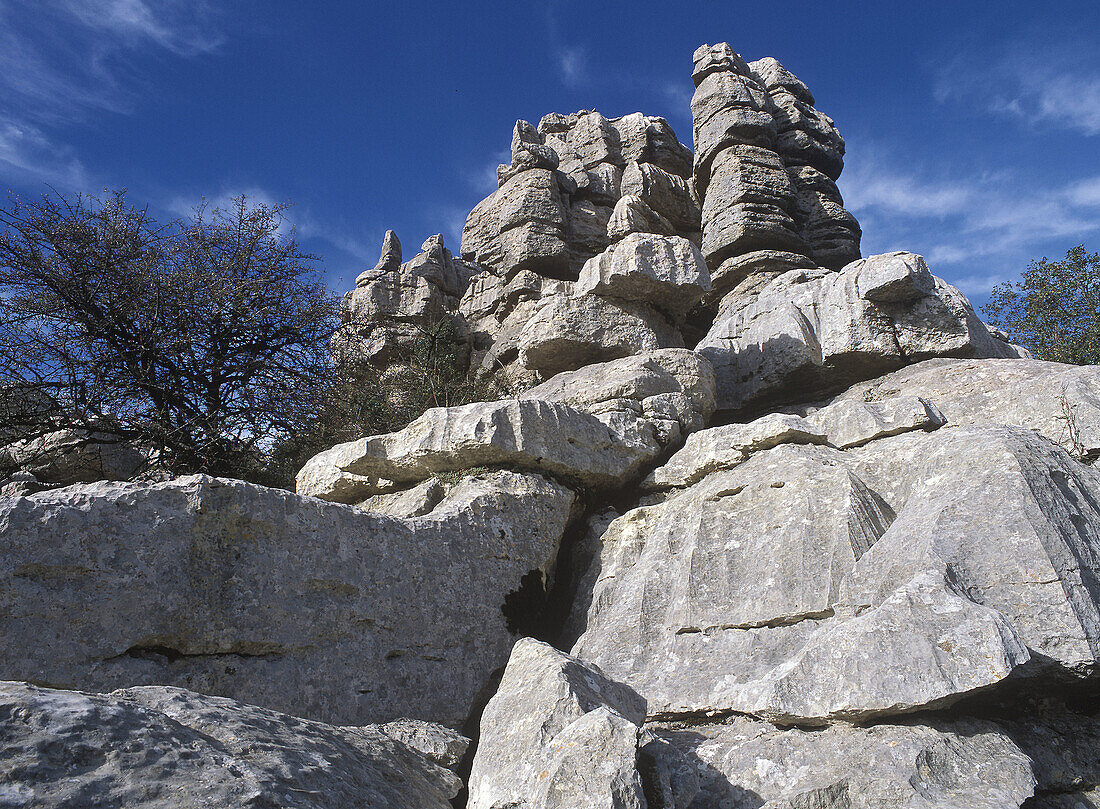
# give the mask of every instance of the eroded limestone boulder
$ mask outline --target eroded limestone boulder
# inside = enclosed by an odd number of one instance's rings
[[[154,485],[99,483],[1,501],[0,610],[8,617],[0,667],[6,676],[58,687],[98,690],[141,684],[173,685],[227,696],[322,721],[346,725],[408,717],[459,727],[493,670],[504,663],[523,618],[510,604],[526,578],[541,587],[548,581],[576,499],[570,490],[541,476],[501,471],[463,478],[429,514],[401,520],[237,481],[194,476]]]
[[[602,673],[538,641],[523,639],[515,645],[497,693],[489,702],[482,716],[479,743],[470,778],[470,808],[481,809],[520,804],[535,809],[584,805],[620,809],[642,809],[646,804],[636,763],[640,726],[645,716],[645,702],[630,689],[605,677]]]
[[[71,806],[154,807],[177,806],[293,806],[308,809],[372,806],[447,809],[462,785],[454,770],[468,740],[442,726],[407,721],[392,724],[340,727],[302,719],[229,699],[205,696],[179,688],[141,687],[99,694],[48,689],[15,682],[0,683],[0,735],[4,740],[0,794],[7,805],[52,807]]]
[[[608,298],[646,303],[667,314],[674,323],[681,322],[686,314],[710,289],[710,274],[698,249],[684,238],[635,233],[627,236],[615,245],[586,262],[581,271],[575,291],[575,295],[595,295]]]
[[[835,402],[863,401],[888,403],[897,398],[921,397],[934,404],[952,425],[1006,424],[1032,429],[1064,447],[1072,455],[1090,463],[1100,456],[1100,370],[1095,366],[1075,366],[1028,359],[994,359],[974,360],[934,359],[918,363],[901,370],[853,387],[835,398]]]
[[[824,270],[793,270],[757,284],[751,276],[722,301],[716,321],[696,349],[715,365],[720,410],[754,411],[770,403],[804,402],[860,381],[932,357],[1019,357],[1019,350],[993,337],[958,290],[931,275],[921,256],[896,253],[857,261],[835,274]]]
[[[1021,806],[1034,794],[1036,782],[1029,759],[1011,737],[994,723],[978,720],[916,724],[879,724],[864,728],[841,724],[813,732],[797,729],[782,729],[741,717],[732,717],[724,723],[680,728],[653,726],[654,732],[697,762],[701,785],[692,807],[696,809],[772,809],[850,809],[857,807],[944,809],[1007,809]]]
[[[693,351],[670,349],[626,358],[563,373],[513,399],[431,409],[401,431],[340,444],[313,457],[297,475],[298,493],[351,504],[444,473],[484,466],[500,466],[548,473],[597,489],[623,485],[635,478],[643,465],[655,459],[664,447],[702,426],[714,407],[714,378],[708,363]]]
[[[588,578],[593,589],[582,634],[572,653],[599,666],[646,697],[651,716],[672,716],[719,710],[749,713],[781,722],[806,724],[913,711],[1000,681],[1029,656],[1006,617],[965,597],[941,575],[911,576],[856,610],[837,614],[838,593],[859,562],[893,523],[894,511],[845,465],[843,453],[821,446],[788,443],[756,454],[732,470],[713,472],[694,485],[654,505],[634,509],[608,525]]]

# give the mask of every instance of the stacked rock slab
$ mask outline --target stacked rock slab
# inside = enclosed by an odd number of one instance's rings
[[[836,393],[851,384],[932,357],[963,357],[986,358],[1025,356],[1027,352],[994,337],[959,290],[931,274],[922,256],[900,252],[859,259],[836,273],[822,268],[757,273],[749,276],[723,298],[711,328],[695,348],[715,367],[718,390],[718,410],[740,415],[760,413],[766,406],[809,401]]]
[[[75,486],[26,498],[0,498],[0,577],[0,611],[5,617],[0,669],[5,677],[56,687],[98,691],[134,685],[165,684],[231,697],[311,719],[344,725],[412,717],[460,727],[495,667],[502,665],[517,634],[509,606],[527,580],[543,588],[549,578],[576,499],[572,491],[546,477],[500,471],[461,478],[426,514],[400,519],[241,482],[196,476],[160,484],[104,483]]]
[[[499,189],[476,206],[467,219],[463,232],[462,255],[507,280],[525,268],[547,278],[575,279],[583,262],[609,246],[608,225],[615,203],[624,195],[635,195],[640,203],[665,219],[678,235],[698,239],[700,213],[690,186],[691,156],[664,119],[633,114],[609,120],[594,110],[567,115],[549,114],[537,126],[519,120],[513,130],[510,165],[498,167]]]
[[[835,270],[859,258],[860,229],[855,219],[845,210],[835,182],[843,167],[844,142],[831,119],[815,110],[813,96],[805,85],[771,57],[747,64],[727,43],[701,47],[694,54],[693,80],[696,87],[692,102],[695,141],[694,180],[697,196],[702,200],[703,252],[715,280],[715,294],[732,288],[742,277],[761,266],[771,269],[816,265]]]

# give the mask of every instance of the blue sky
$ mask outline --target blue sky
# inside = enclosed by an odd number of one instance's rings
[[[923,253],[936,273],[961,286],[979,306],[994,283],[1016,276],[1032,257],[1058,257],[1078,242],[1100,251],[1100,13],[1093,2],[820,2],[747,3],[728,0],[601,2],[339,2],[279,0],[0,0],[0,184],[21,194],[40,193],[46,182],[63,191],[127,187],[132,199],[164,215],[186,212],[203,197],[218,203],[242,191],[264,200],[294,202],[292,217],[304,246],[321,256],[332,287],[345,291],[361,268],[375,263],[385,228],[395,228],[409,257],[426,236],[440,231],[455,251],[464,216],[495,184],[494,168],[506,155],[514,119],[594,107],[610,117],[637,111],[666,117],[690,146],[691,53],[698,44],[727,41],[749,60],[772,54],[807,83],[847,140],[849,153],[839,187],[864,228],[864,255],[900,248]]]

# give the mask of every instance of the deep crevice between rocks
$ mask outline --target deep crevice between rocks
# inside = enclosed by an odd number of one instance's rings
[[[155,643],[139,643],[130,647],[120,654],[105,658],[105,662],[127,658],[147,660],[159,663],[164,661],[170,664],[183,659],[206,658],[219,658],[226,657],[272,659],[282,657],[282,652],[273,650],[259,651],[227,650],[212,652],[187,652],[168,645]]]

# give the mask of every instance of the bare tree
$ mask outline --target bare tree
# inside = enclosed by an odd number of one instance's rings
[[[241,196],[227,211],[200,206],[189,219],[158,223],[144,209],[130,206],[121,190],[103,197],[47,195],[33,202],[12,197],[0,217],[0,436],[25,438],[60,429],[74,430],[96,441],[127,441],[147,448],[160,466],[173,473],[201,472],[255,479],[263,476],[264,458],[271,447],[311,426],[331,379],[330,337],[338,325],[338,302],[314,274],[315,257],[302,252],[284,218],[285,205],[253,205]]]

